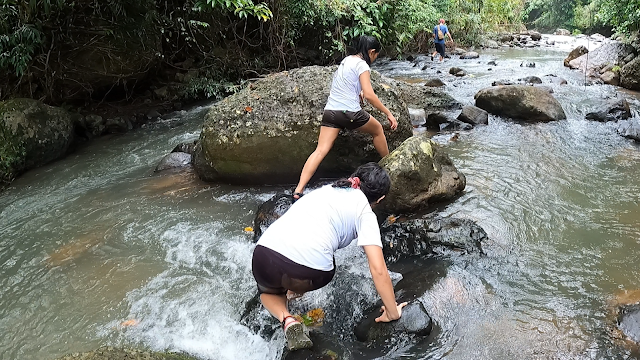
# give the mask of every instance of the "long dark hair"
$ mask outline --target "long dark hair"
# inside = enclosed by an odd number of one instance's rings
[[[365,195],[370,203],[373,203],[389,192],[390,188],[390,178],[387,172],[376,163],[374,162],[370,162],[358,167],[350,177],[351,178],[359,178],[360,182],[360,189]],[[352,183],[347,177],[334,182],[333,187],[340,188],[348,188],[352,187]]]
[[[374,49],[376,53],[380,52],[381,48],[381,44],[375,37],[371,36],[362,35],[353,39],[352,44],[355,51],[353,55],[361,55],[368,65],[371,65],[371,60],[368,53],[370,49]]]

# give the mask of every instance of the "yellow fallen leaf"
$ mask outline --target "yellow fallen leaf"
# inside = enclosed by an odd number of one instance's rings
[[[397,218],[396,216],[391,215],[387,218],[387,222],[390,224],[392,224],[396,222]]]
[[[254,231],[252,227],[245,227],[244,230],[246,232],[252,232]]]

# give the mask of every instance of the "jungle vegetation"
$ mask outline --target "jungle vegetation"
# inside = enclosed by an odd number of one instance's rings
[[[458,46],[479,43],[486,33],[518,31],[525,28],[548,31],[559,27],[586,33],[601,29],[626,33],[637,31],[640,23],[640,0],[619,1],[609,0],[355,0],[157,0],[0,0],[0,99],[18,96],[25,96],[59,104],[73,97],[103,98],[109,92],[100,87],[91,76],[69,76],[82,70],[67,60],[71,57],[81,60],[89,52],[100,52],[105,64],[89,64],[108,72],[114,70],[105,63],[117,57],[111,49],[124,47],[129,55],[139,53],[144,62],[133,70],[150,75],[145,79],[152,79],[168,67],[192,66],[199,69],[198,76],[188,80],[183,95],[190,98],[220,96],[233,89],[238,80],[250,78],[262,73],[311,64],[329,64],[343,57],[351,39],[364,33],[380,38],[387,55],[394,56],[410,52],[426,52],[431,46],[431,30],[439,18],[446,18]],[[121,81],[119,86],[124,86],[126,93],[146,83]],[[126,59],[121,59],[120,66],[125,67]]]

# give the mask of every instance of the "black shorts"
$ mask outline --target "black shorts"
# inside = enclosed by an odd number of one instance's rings
[[[308,267],[294,262],[279,253],[258,244],[254,250],[252,261],[252,269],[253,275],[257,283],[259,293],[275,294],[277,295],[286,294],[287,289],[297,293],[304,293],[309,291],[316,290],[327,285],[332,279],[335,273],[335,262],[334,269],[330,271],[325,271],[314,269]]]
[[[438,43],[437,42],[435,43],[436,51],[443,57],[445,57],[445,43]]]
[[[321,126],[331,127],[333,128],[354,130],[366,124],[369,120],[371,116],[366,111],[362,110],[355,112],[343,110],[324,110]]]

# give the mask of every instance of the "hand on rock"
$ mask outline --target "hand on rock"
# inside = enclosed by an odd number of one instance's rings
[[[408,302],[404,302],[400,304],[396,304],[397,307],[398,317],[397,319],[390,318],[388,312],[384,306],[381,307],[381,311],[384,313],[381,316],[375,319],[375,322],[390,322],[396,320],[400,318],[402,314],[402,308],[408,304]]]

